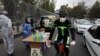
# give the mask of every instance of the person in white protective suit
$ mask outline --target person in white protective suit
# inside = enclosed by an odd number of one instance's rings
[[[8,12],[7,11],[3,11],[0,16],[0,27],[2,27],[2,35],[5,46],[7,50],[8,56],[13,56],[14,46],[13,32],[12,28],[12,24],[11,19],[6,16],[7,13],[8,15]]]

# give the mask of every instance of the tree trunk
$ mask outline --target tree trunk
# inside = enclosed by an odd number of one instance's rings
[[[12,19],[14,19],[15,13],[15,8],[13,0],[2,0],[2,3],[3,1],[5,8],[4,6],[4,10],[8,11],[8,16]]]

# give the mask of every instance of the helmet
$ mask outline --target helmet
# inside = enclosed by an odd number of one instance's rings
[[[66,17],[67,15],[66,11],[62,10],[60,10],[59,13],[59,17]]]

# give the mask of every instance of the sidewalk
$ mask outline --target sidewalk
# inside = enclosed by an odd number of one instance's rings
[[[14,32],[13,30],[14,35],[14,39],[15,38],[22,36],[22,32],[21,31],[17,32],[16,29]],[[1,31],[0,33],[0,44],[4,43],[3,42],[1,34]]]
[[[12,26],[14,27],[13,33],[14,35],[19,34],[22,32],[22,27],[20,26],[19,28],[19,32],[17,32],[17,27],[16,26]],[[0,31],[0,40],[2,35],[1,34],[1,28]]]
[[[22,41],[23,38],[21,37],[16,38],[14,39],[15,45],[14,55],[17,56],[30,56],[30,50],[25,49],[25,47]],[[46,50],[46,51],[43,52],[43,56],[55,56],[56,51],[55,51],[54,47],[50,47],[52,48]],[[0,50],[3,50],[1,51],[0,52],[0,56],[7,56],[6,51],[4,44],[0,44]]]

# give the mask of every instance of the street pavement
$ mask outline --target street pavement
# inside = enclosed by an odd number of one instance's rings
[[[70,46],[69,51],[70,49],[69,56],[91,56],[87,49],[88,48],[85,48],[83,44],[84,42],[84,40],[82,34],[76,34],[76,45],[74,46]],[[15,38],[15,46],[14,55],[17,56],[30,56],[30,50],[26,50],[24,44],[23,46],[22,39],[23,39],[22,36],[16,36],[19,38]],[[43,56],[55,56],[56,52],[54,48],[55,47],[51,47],[51,48],[46,50],[46,51],[43,52]],[[7,56],[5,47],[3,43],[1,44],[0,45],[0,56]]]
[[[76,34],[76,45],[75,46],[71,46],[70,49],[70,51],[69,56],[91,56],[87,48],[85,47],[84,46],[84,39],[82,35],[83,34]]]

